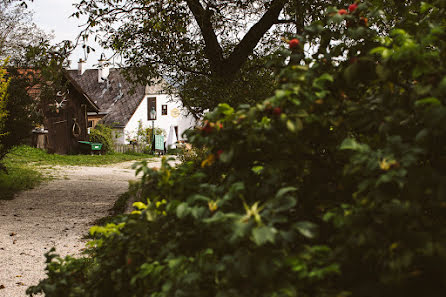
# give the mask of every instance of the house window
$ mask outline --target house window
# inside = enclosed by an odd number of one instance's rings
[[[88,122],[88,128],[92,128],[93,126],[93,121],[91,120],[89,121]]]
[[[156,99],[155,97],[151,97],[147,99],[148,105],[148,112],[147,110],[148,116],[148,120],[156,120]]]
[[[167,115],[167,105],[162,105],[162,115]]]

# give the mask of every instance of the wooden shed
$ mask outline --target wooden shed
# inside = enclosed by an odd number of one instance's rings
[[[68,91],[62,95],[63,99],[56,100],[60,105],[56,112],[52,111],[44,107],[44,126],[48,132],[47,137],[47,148],[48,152],[60,154],[70,154],[79,152],[79,145],[78,141],[88,141],[88,125],[87,112],[98,112],[99,108],[82,90],[77,83],[70,78],[64,70],[64,76],[67,81]]]

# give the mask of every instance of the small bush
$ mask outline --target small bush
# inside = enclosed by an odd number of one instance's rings
[[[114,151],[114,147],[113,132],[111,128],[107,126],[101,124],[97,124],[94,129],[90,129],[90,141],[93,142],[101,143],[103,144],[102,148],[102,152],[107,153],[112,152]]]
[[[203,160],[208,152],[209,151],[205,148],[200,148],[192,146],[190,143],[185,143],[181,144],[178,144],[177,149],[177,155],[179,160],[183,163],[188,162],[192,162],[196,164],[200,164],[201,160]]]

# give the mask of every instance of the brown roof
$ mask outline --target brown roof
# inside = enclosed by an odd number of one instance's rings
[[[90,111],[98,112],[99,108],[83,90],[79,86],[64,70],[64,75],[75,89],[89,105],[87,110]],[[28,79],[32,80],[36,79],[40,79],[40,75],[41,71],[36,69],[30,68],[18,68],[17,71],[20,75],[27,76]],[[35,100],[39,98],[41,94],[41,83],[33,83],[31,87],[27,91],[30,96]]]
[[[136,85],[126,80],[121,70],[115,68],[111,68],[108,77],[108,82],[98,83],[98,69],[88,69],[81,75],[78,74],[78,70],[68,70],[67,73],[93,101],[99,107],[100,111],[108,114],[102,120],[104,124],[111,125],[115,127],[124,127],[130,119],[143,99],[145,94],[146,87],[141,85]],[[156,94],[162,92],[162,88],[155,85],[147,88],[148,94]]]

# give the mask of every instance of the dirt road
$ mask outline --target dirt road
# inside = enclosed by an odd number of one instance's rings
[[[0,201],[0,297],[24,297],[26,288],[37,283],[44,275],[45,260],[44,255],[52,247],[56,247],[56,252],[63,256],[77,254],[84,248],[85,240],[82,239],[94,221],[107,215],[109,210],[119,195],[127,190],[129,180],[136,179],[134,170],[130,168],[133,162],[128,162],[104,167],[56,167],[56,174],[58,178],[29,191],[23,192],[10,201]],[[158,167],[160,162],[153,162],[149,167]]]

